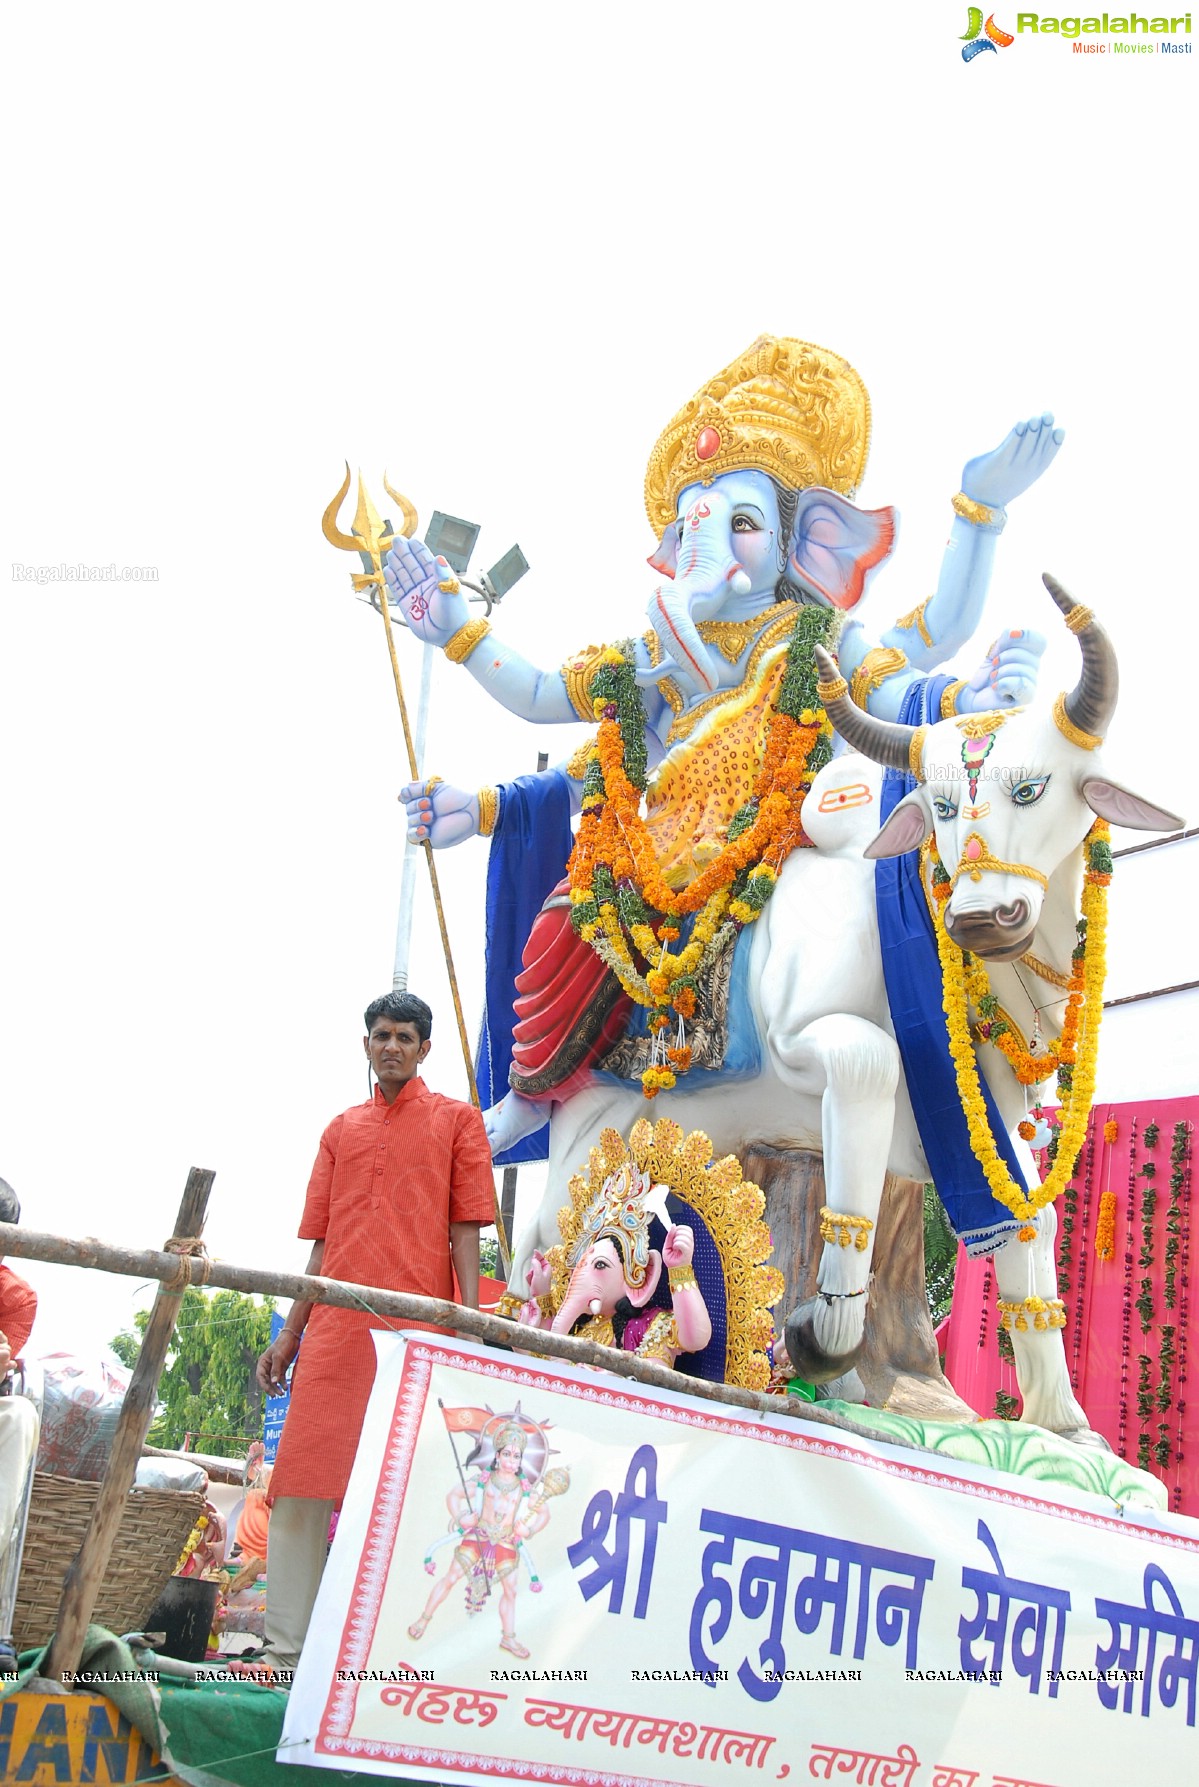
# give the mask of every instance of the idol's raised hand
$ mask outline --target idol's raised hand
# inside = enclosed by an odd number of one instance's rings
[[[1002,508],[1030,487],[1051,464],[1064,439],[1064,430],[1054,426],[1053,413],[1046,413],[1017,423],[997,448],[970,460],[963,469],[961,489],[967,497],[986,506]]]
[[[389,604],[398,608],[409,627],[418,638],[440,647],[444,646],[467,621],[469,612],[466,598],[462,595],[456,575],[445,558],[435,557],[421,540],[397,536],[384,561],[384,574]]]

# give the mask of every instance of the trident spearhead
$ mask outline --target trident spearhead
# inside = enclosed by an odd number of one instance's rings
[[[354,579],[355,585],[378,581],[382,573],[382,557],[396,536],[395,531],[388,531],[370,497],[360,472],[358,482],[358,499],[350,535],[345,533],[338,527],[338,513],[349,489],[351,474],[347,461],[344,480],[322,516],[322,531],[331,544],[340,549],[369,555],[378,576]],[[385,490],[399,506],[403,517],[399,533],[407,538],[414,533],[418,524],[417,510],[410,501],[390,486],[385,475],[383,481]]]

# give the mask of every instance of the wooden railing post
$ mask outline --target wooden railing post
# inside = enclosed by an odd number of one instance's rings
[[[154,1409],[157,1390],[189,1273],[183,1270],[179,1287],[160,1285],[122,1407],[106,1469],[88,1531],[66,1576],[55,1631],[42,1672],[52,1680],[72,1681],[80,1663],[86,1633],[112,1551]],[[175,1225],[174,1236],[200,1238],[215,1173],[193,1167],[190,1171]]]

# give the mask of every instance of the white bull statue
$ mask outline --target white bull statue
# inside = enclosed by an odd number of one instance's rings
[[[800,1375],[822,1383],[847,1373],[861,1349],[868,1288],[876,1263],[872,1245],[886,1173],[927,1180],[931,1169],[909,1098],[885,980],[872,859],[896,857],[926,845],[922,884],[939,881],[944,917],[940,946],[947,975],[969,968],[971,997],[996,1001],[983,1012],[1021,1013],[1036,1035],[1032,1012],[1047,1005],[1045,1056],[1030,1056],[1012,1018],[1008,1035],[1026,1084],[995,1045],[978,1049],[978,1061],[1022,1177],[1014,1180],[995,1151],[986,1175],[1006,1200],[959,1230],[976,1250],[992,1253],[1001,1304],[1012,1338],[1025,1421],[1075,1438],[1096,1440],[1069,1384],[1056,1282],[1053,1201],[1042,1202],[1034,1159],[1016,1127],[1028,1118],[1028,1086],[1049,1077],[1076,959],[1084,842],[1096,817],[1140,830],[1176,830],[1179,818],[1118,786],[1102,771],[1098,748],[1117,701],[1117,666],[1110,642],[1092,616],[1047,576],[1045,584],[1078,638],[1083,666],[1077,686],[1050,706],[950,718],[918,729],[874,718],[853,704],[831,658],[818,649],[822,704],[852,751],[834,758],[815,779],[803,813],[812,846],[788,855],[773,896],[752,930],[748,990],[763,1056],[762,1072],[746,1082],[712,1081],[669,1108],[709,1135],[717,1156],[758,1144],[822,1152],[827,1196],[817,1294],[792,1312],[785,1329],[789,1354]],[[605,1125],[625,1132],[647,1108],[639,1085],[593,1084],[553,1109],[548,1189],[538,1215],[516,1249],[509,1289],[522,1296],[531,1255],[555,1242],[563,1187]],[[1066,1058],[1077,1054],[1075,1107],[1085,1125],[1102,988],[1092,973],[1087,996],[1075,998]],[[914,772],[919,784],[879,823],[887,771]],[[975,1054],[968,1035],[959,1045],[958,1084],[979,1123],[980,1089],[967,1083]],[[1064,1126],[1056,1187],[1070,1177],[1079,1129]],[[975,1191],[986,1186],[984,1167],[969,1161]],[[979,961],[990,964],[992,987],[980,992]],[[1101,937],[1092,938],[1092,967],[1101,970]]]

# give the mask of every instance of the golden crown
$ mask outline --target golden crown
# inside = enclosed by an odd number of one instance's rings
[[[657,536],[676,518],[679,493],[690,483],[709,484],[718,476],[743,467],[768,473],[793,490],[820,485],[852,498],[864,472],[870,440],[870,405],[867,391],[857,372],[839,355],[806,342],[764,335],[690,399],[662,432],[650,456],[645,483],[646,512]]]

